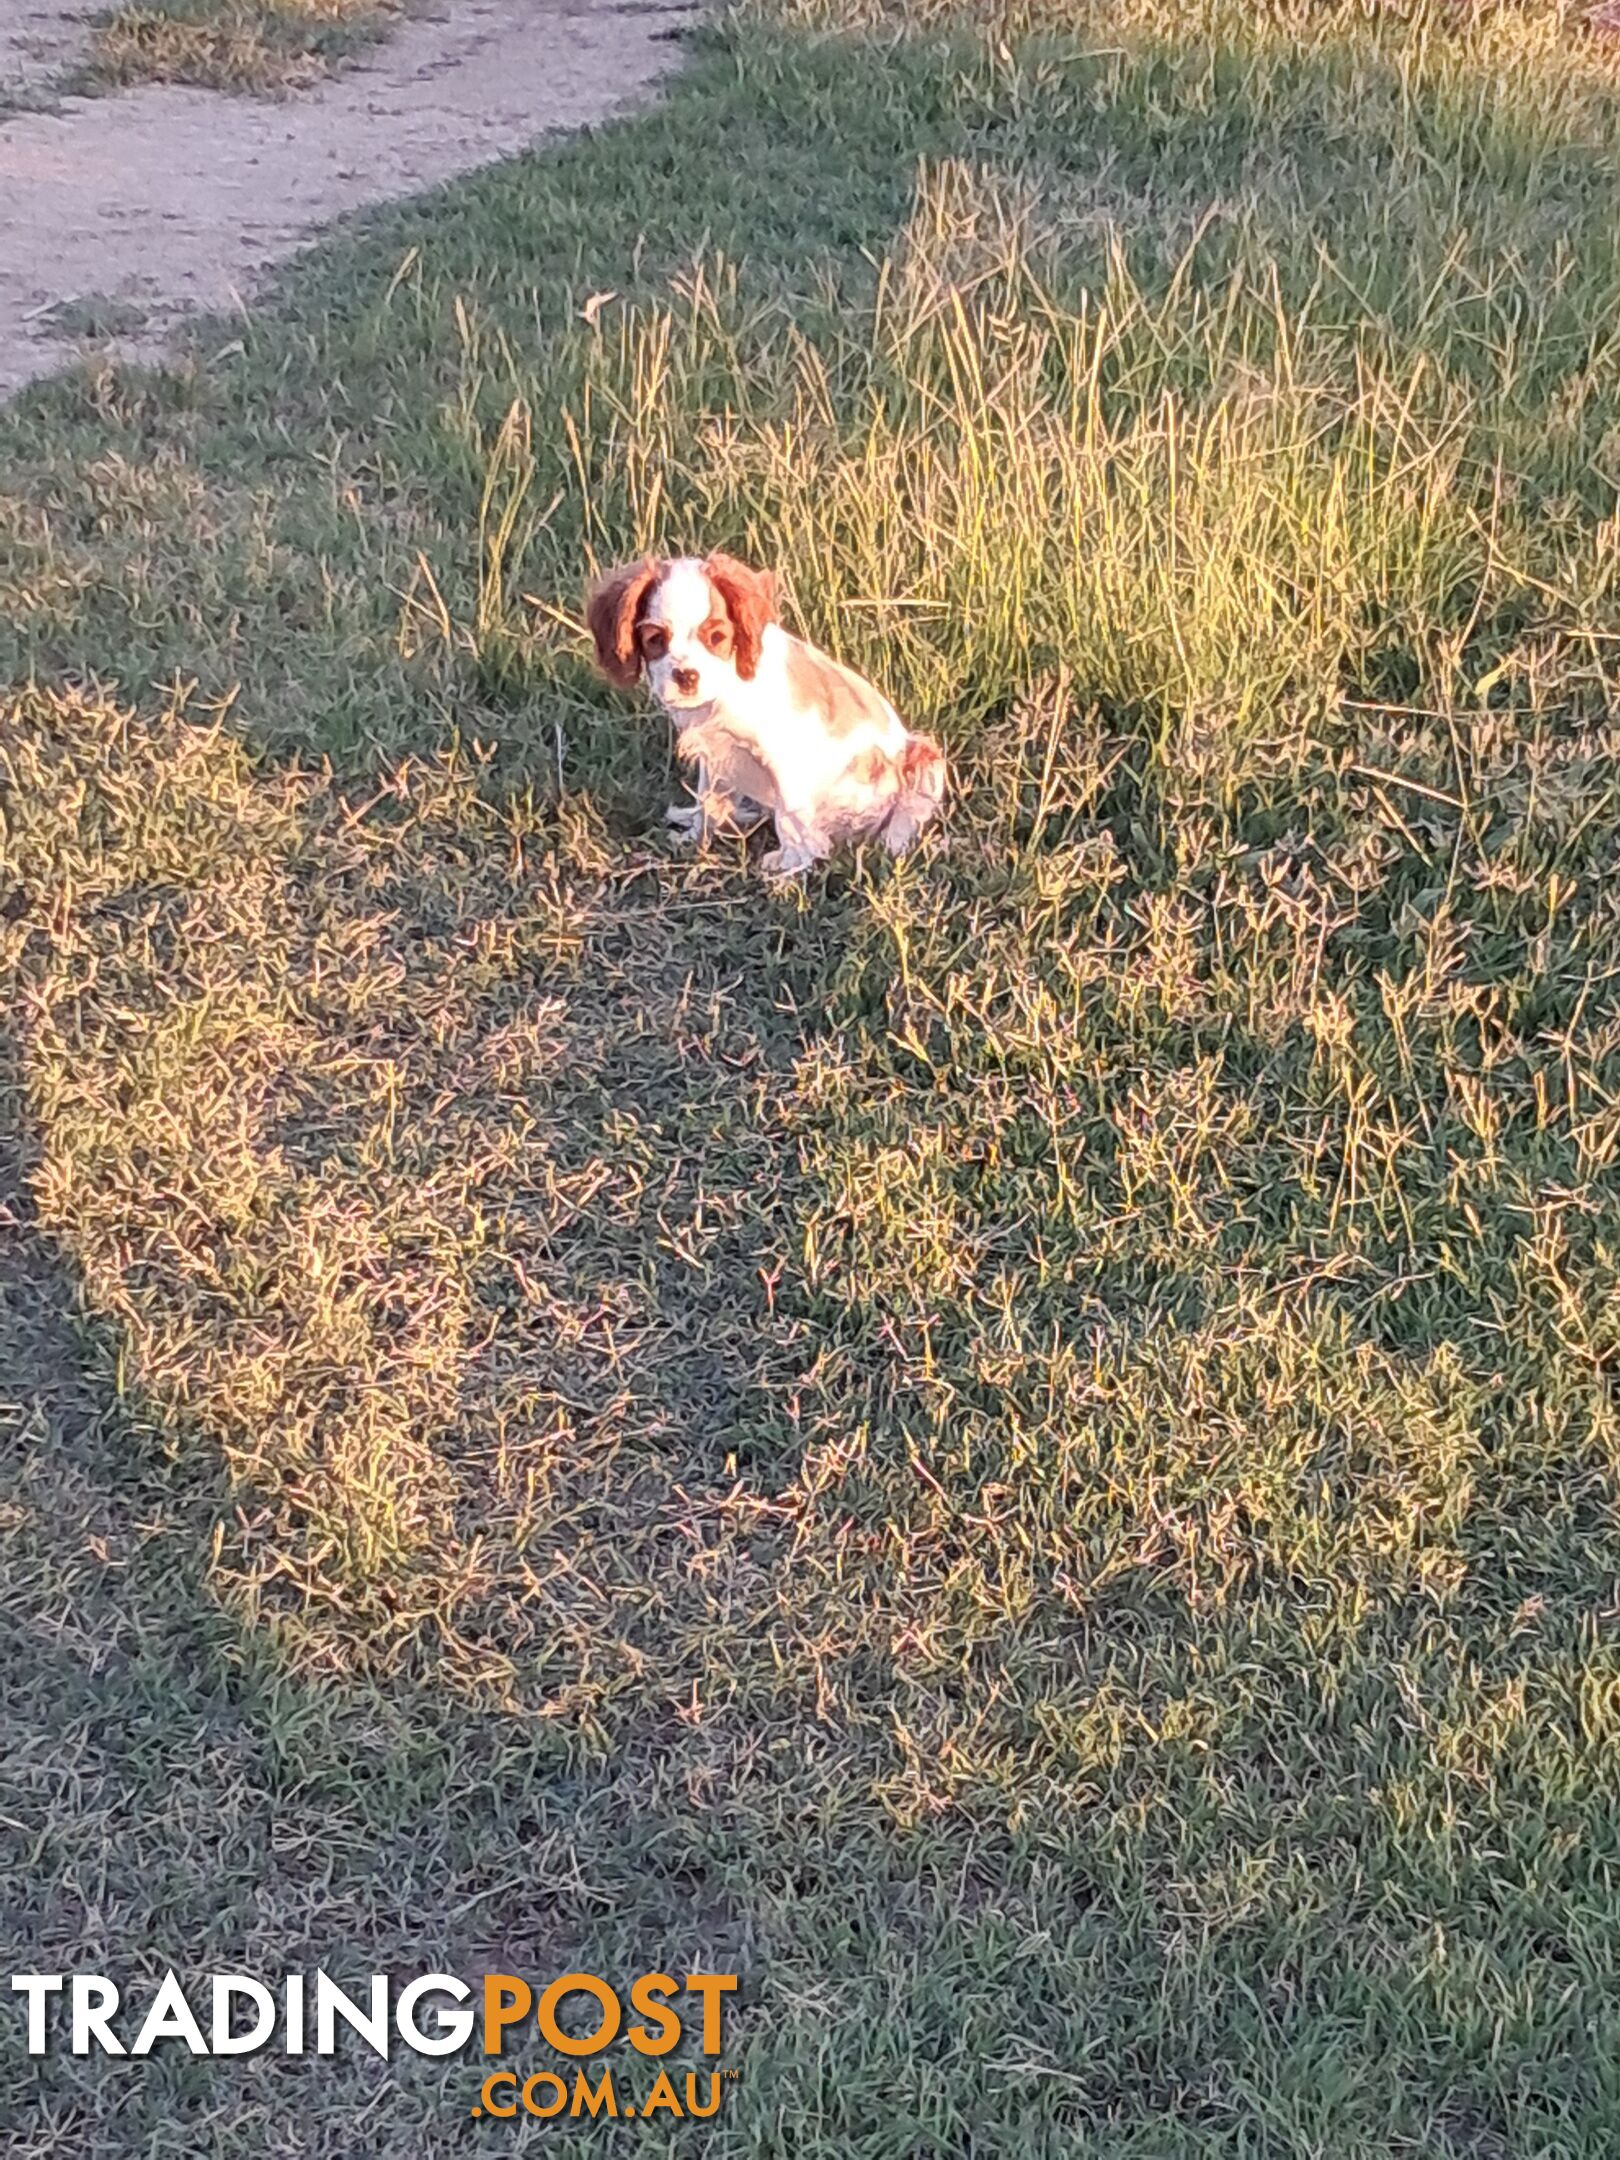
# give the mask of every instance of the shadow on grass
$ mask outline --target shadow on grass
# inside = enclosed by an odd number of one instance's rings
[[[315,921],[278,987],[306,999],[324,961],[332,1070],[422,1059],[429,1036],[462,1067],[459,1139],[491,1145],[491,1089],[518,1087],[522,1032],[421,997],[413,1043],[364,1026],[337,1049],[333,930],[366,921],[364,863],[320,853],[323,808],[271,777],[256,819],[238,754],[216,734],[148,736],[129,790],[120,733],[62,701],[44,718],[56,778],[88,782],[83,825],[55,836],[88,880],[58,914],[37,843],[53,807],[38,765],[8,868],[25,874],[6,927],[27,1044],[6,1041],[0,1193],[10,1226],[0,1287],[4,1406],[6,1822],[29,1856],[8,1878],[4,1923],[32,1969],[109,1972],[140,2009],[164,1970],[389,1972],[727,1969],[754,1986],[759,1955],[745,1907],[697,1859],[664,1797],[667,1738],[699,1691],[686,1672],[637,1712],[609,1775],[593,1692],[688,1655],[690,1638],[659,1643],[640,1602],[693,1623],[689,1557],[736,1475],[719,1467],[735,1411],[727,1338],[688,1325],[691,1238],[719,1265],[731,1257],[725,1225],[691,1223],[679,1152],[641,1156],[588,1265],[526,1218],[585,1182],[600,1197],[599,1166],[550,1153],[502,1213],[499,1268],[486,1248],[466,1254],[481,1342],[458,1330],[409,1222],[366,1202],[367,1091],[276,1102],[274,1070],[252,1069],[253,968],[232,985],[192,940],[222,899],[265,907],[271,835],[289,848],[278,869],[352,886]],[[352,2150],[354,2108],[415,2151],[461,2149],[475,2069],[402,2061],[339,2072],[269,2057],[212,2071],[166,2049],[146,2065],[22,2061],[7,2034],[8,2115],[47,2118],[87,2152],[170,2138],[202,2112],[219,2152],[271,2152],[292,2110],[301,2151]],[[438,1587],[463,1599],[400,1616],[410,1590],[322,1571],[323,1520],[356,1465],[340,1453],[375,1390],[420,1397],[411,1369],[438,1324],[456,1408],[445,1431],[400,1436],[412,1460],[363,1466],[405,1480],[430,1436],[459,1485]],[[243,1198],[243,1158],[186,1161],[161,1147],[168,1106],[209,1114],[211,1061],[157,1082],[141,1017],[52,971],[83,962],[106,990],[143,973],[150,1016],[212,1013],[226,1092],[257,1130],[266,1177],[295,1189],[233,1229],[253,1356],[211,1298],[222,1248],[206,1215]],[[466,931],[466,887],[491,850],[440,820],[426,851],[398,832],[385,897],[416,901],[399,926],[406,947]],[[641,1059],[701,1183],[701,1137],[680,1122],[679,1069],[716,1016],[696,998],[689,1042],[652,1040],[618,995],[627,955],[609,925],[591,953],[627,1084]],[[319,1315],[276,1305],[311,1274],[342,1299],[358,1270],[374,1334],[337,1400],[324,1393]],[[260,1436],[268,1457],[244,1465],[227,1390],[276,1356],[278,1327],[292,1356]],[[116,1193],[78,1213],[62,1144],[100,1100]],[[490,1581],[468,1585],[478,1547],[516,1488],[530,1521]],[[98,1043],[71,1078],[50,1063],[62,1023]],[[508,1715],[479,1718],[466,1697],[497,1667]],[[613,1114],[621,1089],[586,1072],[573,1103]],[[644,1215],[663,1208],[687,1257],[661,1259]],[[667,975],[679,943],[652,968],[681,1011],[700,986]],[[567,1323],[576,1308],[626,1339],[605,1345]],[[144,1177],[186,1192],[183,1227]],[[441,1158],[435,1204],[464,1232]],[[33,1190],[48,1192],[56,1236],[39,1230]],[[278,1279],[276,1240],[307,1238]],[[359,1017],[402,1022],[387,995]],[[302,1207],[304,1176],[337,1205]],[[103,1317],[75,1324],[86,1289]],[[500,1373],[482,1355],[500,1327]]]
[[[747,374],[701,340],[663,505],[564,425],[586,381],[626,394],[612,314],[721,247],[761,341],[798,329],[837,358],[836,318],[915,206],[918,156],[1012,166],[1044,195],[1073,285],[1102,277],[1111,223],[1163,293],[1211,196],[1242,191],[1198,271],[1276,268],[1283,299],[1202,364],[1274,366],[1279,326],[1317,281],[1360,293],[1316,357],[1404,378],[1441,265],[1466,289],[1435,363],[1488,387],[1502,320],[1534,323],[1533,359],[1468,437],[1474,476],[1522,447],[1534,488],[1585,487],[1604,421],[1578,388],[1612,246],[1597,101],[1468,117],[1462,79],[1416,105],[1389,50],[1273,52],[1261,75],[1197,39],[1114,56],[905,47],[857,98],[846,49],[742,40],[654,117],[379,220],[295,274],[232,373],[86,378],[19,409],[5,616],[19,671],[200,677],[198,708],[242,684],[218,731],[88,698],[34,711],[20,810],[33,899],[27,1080],[53,1234],[180,1460],[127,1481],[104,1390],[69,1357],[57,1267],[27,1274],[21,1330],[57,1408],[23,1449],[36,1630],[67,1591],[65,1719],[16,1674],[25,1744],[71,1797],[34,1861],[24,1939],[106,1941],[292,1965],[331,1958],[526,1970],[740,1962],[755,1991],[729,2149],[931,2154],[1604,2151],[1617,2097],[1603,2051],[1617,1741],[1607,1617],[1612,1583],[1612,934],[1603,899],[1614,768],[1591,657],[1511,655],[1513,707],[1365,718],[1351,750],[1421,791],[1298,760],[1234,814],[1166,771],[1099,794],[1085,709],[1042,729],[1053,663],[1011,615],[985,669],[966,665],[951,610],[839,640],[868,663],[891,636],[956,731],[968,784],[948,856],[779,903],[726,861],[678,869],[638,844],[658,757],[529,627],[520,594],[571,605],[583,559],[675,535],[763,543],[748,467],[688,455]],[[354,2151],[356,2093],[266,2061],[234,2085],[164,2071],[141,2120],[155,2142],[181,2100],[238,2150]],[[493,601],[477,543],[493,438],[522,392],[534,465]],[[383,2151],[462,2149],[462,2092],[378,2080],[365,2130]],[[1434,616],[1373,626],[1406,695],[1433,685],[1425,634],[1468,625],[1476,595],[1440,583]],[[1579,228],[1563,270],[1543,278],[1547,202],[1516,189],[1526,144]],[[276,748],[330,746],[361,775],[350,788],[239,755],[234,728]],[[1186,352],[1110,386],[1125,404],[1207,388]],[[86,2150],[127,2147],[115,2096],[86,2080],[72,2098]],[[504,736],[506,766],[395,756],[455,731]],[[51,1510],[65,1426],[103,1437]],[[118,1847],[127,1790],[161,1808],[150,1842]]]
[[[592,820],[521,814],[463,770],[407,766],[372,800],[245,760],[221,731],[41,697],[11,725],[28,1084],[52,1224],[162,1423],[236,1472],[211,1580],[187,1500],[179,1571],[155,1544],[118,1624],[155,1645],[151,1724],[129,1712],[59,1836],[98,1843],[126,1780],[159,1780],[170,1808],[126,1883],[120,1928],[176,1949],[146,1890],[160,1880],[190,1945],[244,1937],[271,1958],[512,1968],[736,1959],[750,1974],[749,2071],[854,2136],[871,2095],[909,2078],[910,2106],[975,2104],[1037,2146],[1118,2110],[1192,2150],[1251,2089],[1308,2120],[1331,2073],[1337,2126],[1387,2106],[1382,2057],[1400,2048],[1412,2126],[1544,2110],[1566,2019],[1526,2018],[1512,2103],[1492,2071],[1489,1988],[1523,1986],[1529,1906],[1552,1895],[1577,1962],[1590,1956],[1590,1857],[1547,1858],[1535,1825],[1563,1805],[1604,1816],[1607,1732],[1580,1733],[1582,1611],[1611,1546],[1575,1426],[1514,1435],[1454,1306],[1403,1356],[1346,1320],[1304,1186],[1258,1244],[1312,1074],[1287,998],[1316,942],[1309,893],[1262,878],[1223,894],[1225,990],[1173,909],[1134,927],[1104,834],[1060,828],[1011,853],[987,891],[957,857],[799,914],[714,864],[675,873],[606,846]],[[1256,1093],[1227,1084],[1220,1007],[1264,986],[1284,1063]],[[816,1971],[832,1972],[855,2067],[833,2090],[818,2085]],[[455,2086],[409,2078],[379,2101],[400,2135],[439,2136]],[[996,2072],[1015,2021],[1054,2068],[1109,2040],[1081,2088]],[[1484,1996],[1433,1967],[1419,1915],[1433,1905],[1480,1951]],[[230,2098],[244,2150],[286,2097],[272,2065]],[[1516,1403],[1550,1384],[1530,1297],[1514,1321]],[[943,2091],[920,2074],[964,2029],[976,2069]],[[310,2088],[321,2135],[342,2139],[349,2099]],[[1466,1806],[1461,1847],[1426,1828],[1431,1809]],[[1414,2067],[1439,2043],[1454,2051],[1442,2087]],[[1244,2040],[1258,1972],[1273,2023]],[[205,1616],[215,1596],[249,1628],[238,1641]],[[181,2087],[153,2074],[154,2125]],[[1209,2060],[1239,2065],[1211,2099]]]

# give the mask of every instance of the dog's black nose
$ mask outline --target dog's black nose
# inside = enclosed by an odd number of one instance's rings
[[[671,673],[672,686],[680,694],[688,697],[697,691],[699,678],[696,669],[685,667],[675,667]]]

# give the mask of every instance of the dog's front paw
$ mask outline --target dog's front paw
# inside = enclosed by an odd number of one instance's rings
[[[767,851],[760,859],[760,869],[768,879],[782,880],[801,875],[820,859],[815,850],[799,845],[786,845]]]

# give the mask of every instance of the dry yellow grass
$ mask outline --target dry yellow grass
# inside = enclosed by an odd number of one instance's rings
[[[171,81],[233,91],[279,93],[306,86],[365,44],[381,36],[399,13],[400,0],[158,0],[158,4],[117,7],[95,22],[86,72],[88,79],[108,85]]]
[[[1608,2160],[1620,2116],[1613,1909],[1620,1826],[1619,1341],[1620,99],[1565,11],[1129,5],[1081,11],[807,9],[790,33],[752,17],[651,115],[384,221],[291,277],[278,315],[173,377],[94,371],[12,415],[1,506],[0,961],[18,1045],[4,1083],[56,1309],[78,1294],[92,1343],[70,1412],[21,1406],[4,1599],[31,1646],[2,1671],[31,1944],[249,1942],[272,1958],[640,1967],[717,1943],[745,1974],[740,2082],[712,2139],[725,2155],[1265,2160]],[[765,892],[740,853],[683,863],[662,845],[668,741],[589,676],[576,608],[593,562],[712,541],[779,563],[796,617],[950,741],[957,785],[937,842],[900,866],[842,861],[797,895]],[[460,2152],[469,2130],[452,2071],[355,2090],[177,2064],[53,2066],[51,2130],[108,2155],[206,2118],[225,2153]],[[67,1332],[10,1320],[0,1275],[0,1350]]]

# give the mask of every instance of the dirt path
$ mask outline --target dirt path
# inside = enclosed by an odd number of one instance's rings
[[[0,0],[0,113],[13,98],[34,95],[84,49],[84,17],[98,10],[105,0]]]
[[[417,190],[522,148],[546,132],[600,120],[645,90],[672,62],[671,34],[696,13],[686,0],[440,0],[432,15],[412,17],[367,59],[292,100],[270,103],[160,85],[0,120],[0,397],[73,355],[59,324],[138,310],[145,319],[131,350],[150,353],[181,314],[226,308],[250,292],[256,275],[337,215]],[[51,54],[71,53],[84,0],[0,0],[11,20],[0,32],[0,89],[37,84]]]
[[[106,0],[0,0],[0,114],[11,101],[36,95],[82,52],[87,37],[85,17],[105,7]]]

